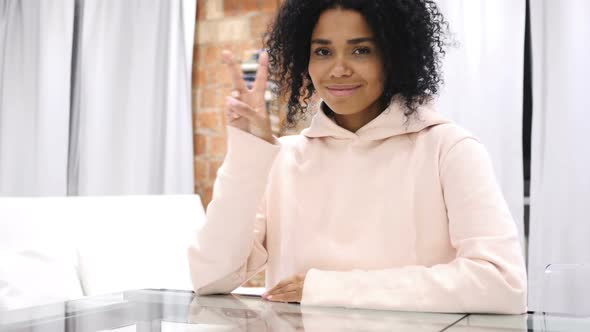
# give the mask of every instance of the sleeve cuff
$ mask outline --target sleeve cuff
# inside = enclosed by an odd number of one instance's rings
[[[277,139],[274,144],[270,143],[256,136],[241,130],[234,127],[227,126],[228,140],[228,147],[225,159],[220,171],[227,175],[240,174],[248,174],[248,175],[268,172],[280,150],[280,145]]]
[[[306,275],[301,303],[302,305],[323,306],[351,306],[354,298],[354,291],[355,287],[352,287],[350,278],[351,272],[326,271],[315,269],[310,269]]]

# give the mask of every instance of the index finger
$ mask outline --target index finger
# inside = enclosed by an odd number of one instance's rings
[[[289,285],[294,282],[294,278],[292,276],[291,278],[285,279],[281,281],[272,288],[266,292],[264,293],[267,295],[273,294],[284,287]]]
[[[261,92],[265,91],[267,82],[268,74],[268,64],[269,60],[268,55],[265,51],[262,51],[259,56],[259,63],[254,84],[254,91]]]
[[[238,90],[241,93],[247,91],[246,85],[243,79],[242,69],[237,65],[231,52],[225,49],[222,53],[222,57],[223,61],[228,67],[231,73],[234,89]]]

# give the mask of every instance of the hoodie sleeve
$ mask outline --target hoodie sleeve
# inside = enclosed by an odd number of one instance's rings
[[[447,264],[431,266],[411,266],[381,270],[326,271],[314,269],[308,271],[304,284],[302,304],[411,311],[446,312],[461,313],[468,312],[518,314],[526,312],[526,272],[516,227],[494,177],[491,161],[484,147],[473,138],[464,138],[458,142],[442,157],[440,175],[443,193],[448,212],[450,240],[457,253],[455,259]]]
[[[206,216],[207,220],[202,228],[198,231],[195,242],[189,247],[188,254],[191,276],[195,292],[200,295],[219,293],[229,293],[251,277],[265,266],[267,259],[267,252],[264,246],[266,220],[265,215],[265,204],[263,198],[270,170],[281,146],[269,143],[253,135],[232,127],[228,127],[228,151],[223,164],[218,171],[214,187],[212,200],[207,208]]]

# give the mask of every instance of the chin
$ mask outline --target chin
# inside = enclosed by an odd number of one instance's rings
[[[326,101],[324,98],[324,102],[335,114],[342,115],[349,115],[361,112],[366,108],[360,107],[356,107],[352,105],[351,104],[351,103],[344,100],[335,102],[333,101]]]

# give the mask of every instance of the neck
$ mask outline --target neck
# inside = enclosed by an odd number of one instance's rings
[[[377,117],[381,112],[381,108],[375,103],[366,109],[362,111],[356,113],[350,114],[342,114],[334,113],[334,119],[337,124],[341,127],[349,131],[354,133],[371,121]]]

